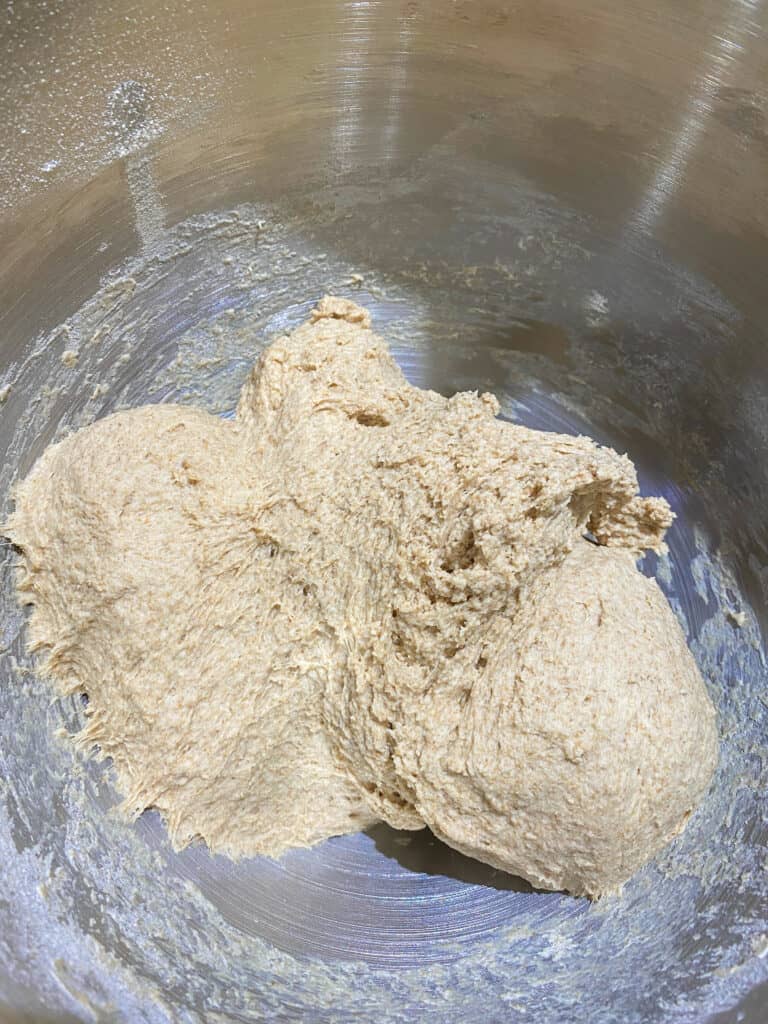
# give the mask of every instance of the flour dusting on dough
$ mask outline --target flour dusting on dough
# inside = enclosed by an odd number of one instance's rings
[[[589,440],[531,430],[499,421],[493,396],[461,393],[450,398],[409,386],[363,309],[344,299],[325,298],[302,327],[265,350],[244,386],[234,423],[180,406],[150,406],[109,416],[48,449],[16,492],[16,509],[5,530],[23,554],[18,590],[33,608],[29,643],[61,692],[87,692],[89,724],[78,739],[112,758],[129,814],[158,807],[177,847],[201,837],[215,852],[271,855],[384,820],[399,828],[430,828],[456,848],[546,888],[596,896],[615,889],[681,829],[709,784],[717,755],[714,712],[679,626],[655,582],[638,573],[633,559],[645,549],[660,550],[672,515],[663,499],[640,497],[631,461]]]

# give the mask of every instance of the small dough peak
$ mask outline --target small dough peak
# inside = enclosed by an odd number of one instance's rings
[[[369,311],[348,299],[329,296],[324,296],[310,315],[310,323],[314,324],[323,319],[336,319],[343,320],[351,324],[355,324],[365,329],[371,329],[371,319]]]

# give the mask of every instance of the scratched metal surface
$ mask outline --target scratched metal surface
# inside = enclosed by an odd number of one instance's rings
[[[0,712],[0,1020],[17,1021],[499,1021],[762,1024],[768,1016],[766,673],[763,644],[768,558],[764,508],[768,494],[768,366],[763,295],[768,254],[766,24],[762,3],[444,2],[129,3],[15,2],[0,12],[5,57],[0,69],[0,373],[0,503],[51,439],[114,409],[147,401],[190,401],[227,416],[249,365],[270,336],[299,322],[322,292],[345,293],[368,305],[411,381],[446,392],[473,387],[498,393],[504,415],[536,427],[588,433],[633,455],[646,491],[665,494],[678,514],[667,560],[648,559],[682,621],[718,708],[723,754],[713,791],[683,837],[627,886],[623,897],[593,905],[531,888],[455,854],[427,835],[398,835],[383,826],[274,861],[227,862],[198,847],[173,855],[157,815],[127,827],[109,815],[116,798],[108,767],[86,762],[56,730],[77,731],[78,701],[54,702],[23,650],[23,619],[13,600],[10,551],[3,550]]]

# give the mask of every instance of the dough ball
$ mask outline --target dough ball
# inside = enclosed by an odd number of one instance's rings
[[[22,551],[21,597],[32,605],[31,645],[62,692],[87,692],[89,724],[79,739],[112,757],[127,813],[158,807],[177,847],[199,836],[216,852],[275,855],[384,820],[397,827],[420,828],[426,822],[452,846],[543,887],[596,895],[616,888],[680,829],[709,782],[716,756],[714,713],[677,622],[656,585],[636,572],[633,556],[660,547],[673,515],[664,499],[641,497],[630,459],[590,440],[536,431],[498,420],[496,399],[467,392],[448,398],[409,385],[364,310],[345,299],[325,298],[305,324],[265,349],[243,387],[234,423],[179,406],[151,406],[103,419],[48,450],[16,493],[16,510],[5,530]],[[583,541],[586,529],[611,550]]]
[[[125,813],[134,816],[152,806],[164,814],[172,842],[179,848],[199,837],[214,851],[235,855],[279,855],[289,846],[307,846],[333,835],[360,829],[374,821],[357,788],[338,767],[320,721],[321,680],[311,666],[331,660],[322,640],[307,637],[303,617],[312,614],[303,579],[257,516],[266,480],[252,470],[253,456],[232,424],[198,410],[172,406],[151,406],[102,419],[47,450],[16,494],[17,510],[5,528],[25,553],[20,592],[35,605],[31,626],[31,647],[43,655],[42,667],[62,691],[88,693],[88,726],[77,736],[80,744],[112,757]]]
[[[614,891],[682,829],[709,784],[718,757],[714,711],[677,620],[655,581],[637,572],[631,554],[581,541],[560,566],[540,575],[526,593],[510,635],[475,680],[464,701],[447,709],[436,692],[427,713],[427,720],[449,722],[453,740],[427,744],[419,761],[420,775],[414,779],[416,809],[439,837],[464,853],[529,880],[534,886],[594,897]]]

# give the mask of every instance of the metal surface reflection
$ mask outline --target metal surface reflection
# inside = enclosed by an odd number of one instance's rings
[[[630,232],[639,231],[652,232],[666,205],[683,184],[688,161],[706,130],[720,93],[734,80],[738,68],[750,43],[759,47],[759,31],[764,5],[763,0],[732,0],[722,23],[714,29],[702,57],[703,68],[695,77],[687,105],[667,151],[663,156],[637,211],[630,219]]]

